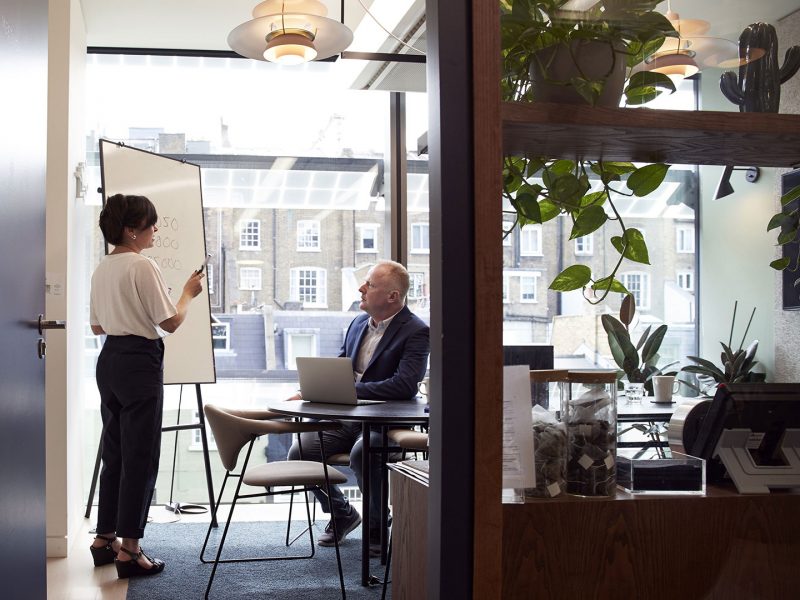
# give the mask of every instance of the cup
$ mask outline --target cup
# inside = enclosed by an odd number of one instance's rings
[[[429,385],[429,377],[425,377],[423,380],[418,383],[418,390],[423,399],[427,400],[428,389]]]
[[[641,403],[644,392],[644,383],[636,383],[626,382],[624,388],[627,404],[637,404]]]
[[[654,393],[654,403],[672,403],[673,394],[676,394],[680,385],[680,381],[676,380],[675,376],[671,375],[661,375],[652,377]]]

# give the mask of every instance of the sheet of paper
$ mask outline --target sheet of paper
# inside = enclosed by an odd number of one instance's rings
[[[535,486],[534,451],[534,440],[532,427],[530,378],[528,366],[504,366],[503,393],[503,488],[529,488]]]

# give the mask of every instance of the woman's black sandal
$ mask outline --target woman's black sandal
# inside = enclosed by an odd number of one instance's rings
[[[139,552],[133,552],[123,547],[119,548],[133,559],[129,561],[121,561],[117,559],[114,561],[118,574],[118,578],[126,578],[134,576],[139,576],[154,575],[163,571],[165,566],[164,562],[158,559],[154,559],[146,555],[140,547]],[[138,563],[138,559],[143,556],[148,559],[152,564],[151,568],[143,567]]]
[[[93,558],[95,567],[110,564],[114,561],[117,555],[112,546],[112,543],[117,537],[109,537],[98,535],[94,539],[100,539],[107,542],[105,546],[98,547],[90,546],[90,550]]]

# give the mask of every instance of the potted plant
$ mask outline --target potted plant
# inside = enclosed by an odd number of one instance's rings
[[[614,361],[620,368],[617,379],[626,378],[625,392],[629,402],[640,401],[646,385],[652,394],[651,378],[677,362],[670,363],[660,368],[656,366],[660,357],[658,352],[667,330],[667,324],[662,324],[651,333],[651,326],[646,327],[635,346],[631,338],[630,326],[635,314],[635,301],[632,295],[626,295],[622,301],[618,320],[610,314],[601,315],[601,322],[608,336],[608,341]]]
[[[630,106],[651,100],[664,91],[675,91],[674,85],[666,75],[649,71],[633,72],[634,68],[659,49],[667,37],[677,37],[677,32],[665,16],[654,10],[660,0],[599,0],[586,10],[569,10],[572,5],[568,0],[501,0],[501,39],[503,54],[503,95],[506,100],[527,101],[587,102],[592,105],[619,106],[624,80],[629,79],[625,88],[626,101]]]
[[[659,2],[651,0],[600,0],[588,10],[578,13],[563,10],[568,0],[501,0],[501,28],[503,67],[502,96],[506,101],[535,101],[541,95],[542,81],[551,88],[574,89],[576,100],[596,104],[601,98],[614,68],[636,66],[660,47],[666,36],[677,35],[669,21],[653,9]],[[669,166],[661,163],[636,167],[633,163],[558,159],[525,155],[504,157],[503,194],[513,207],[514,221],[503,235],[508,237],[515,227],[546,222],[561,214],[569,215],[573,224],[570,239],[588,235],[610,221],[619,225],[619,234],[610,239],[620,255],[610,272],[594,274],[588,266],[580,264],[567,267],[550,283],[550,290],[563,291],[583,289],[588,302],[599,303],[611,292],[628,293],[616,276],[624,258],[649,265],[648,249],[643,236],[636,228],[628,228],[614,202],[619,195],[643,197],[656,190],[664,180]],[[675,90],[667,76],[647,71],[635,74],[628,81],[626,96],[629,104],[640,104],[653,98],[664,90]],[[611,67],[601,67],[596,73],[587,73],[578,59],[590,40],[605,46],[605,52],[590,51],[589,54],[605,54]],[[549,67],[556,63],[573,62],[574,73],[567,75],[552,74]],[[569,60],[556,57],[556,53],[567,56]],[[619,97],[612,104],[619,105]]]
[[[722,342],[721,367],[708,360],[693,355],[686,358],[696,364],[682,367],[682,371],[697,375],[702,385],[705,379],[705,385],[696,386],[690,382],[683,382],[703,395],[714,395],[710,393],[721,383],[749,382],[763,380],[763,374],[753,372],[753,368],[757,363],[755,356],[758,346],[758,341],[754,340],[744,349],[743,345],[756,310],[754,307],[737,351],[733,351],[732,344],[738,301],[735,301],[733,315],[728,344]]]

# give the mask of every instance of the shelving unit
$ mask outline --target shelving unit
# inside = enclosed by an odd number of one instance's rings
[[[731,165],[771,167],[790,167],[800,164],[800,115],[727,112],[699,112],[637,108],[595,108],[588,106],[541,103],[529,104],[504,102],[501,107],[504,154],[530,153],[557,158],[573,159],[577,156],[614,161],[663,162],[672,164]]]

